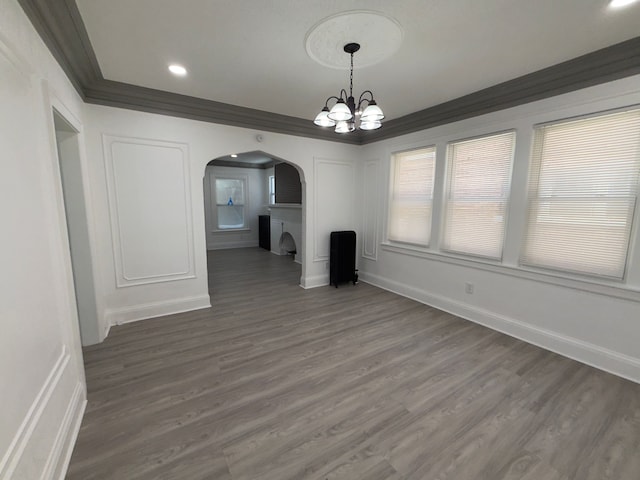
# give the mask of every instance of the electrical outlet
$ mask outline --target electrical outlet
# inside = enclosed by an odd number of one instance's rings
[[[465,282],[465,292],[468,294],[473,294],[474,292],[474,284],[470,282]]]

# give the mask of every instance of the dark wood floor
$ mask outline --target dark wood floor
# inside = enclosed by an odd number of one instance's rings
[[[85,349],[89,402],[67,479],[234,479],[283,480],[287,479],[566,480],[640,480],[640,386],[363,283],[306,290],[298,288],[300,268],[287,257],[278,257],[256,248],[212,252],[209,264],[213,308],[114,327],[105,343]]]

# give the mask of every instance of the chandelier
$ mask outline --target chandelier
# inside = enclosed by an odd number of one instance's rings
[[[373,98],[373,93],[369,90],[364,91],[360,96],[357,105],[353,96],[353,56],[360,48],[359,43],[349,43],[344,46],[344,51],[350,55],[350,83],[348,97],[346,91],[342,88],[339,97],[331,96],[326,100],[324,107],[314,120],[315,124],[322,127],[335,127],[335,133],[345,133],[352,132],[357,128],[364,130],[374,130],[381,127],[384,114]],[[328,105],[331,100],[336,100],[336,102],[330,110]],[[361,109],[366,103],[366,108]]]

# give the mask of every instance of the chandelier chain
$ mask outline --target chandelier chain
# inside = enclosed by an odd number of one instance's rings
[[[352,52],[350,55],[350,96],[353,96],[353,58],[354,54]]]

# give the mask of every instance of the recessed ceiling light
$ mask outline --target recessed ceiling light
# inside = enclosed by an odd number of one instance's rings
[[[636,2],[638,0],[611,0],[610,4],[609,5],[610,8],[621,8],[629,5]]]
[[[239,156],[236,154],[231,154],[231,156],[230,154],[231,158],[236,158]]]
[[[180,65],[176,64],[172,64],[168,66],[169,70],[169,71],[175,75],[182,76],[186,76],[187,72],[186,68]]]

